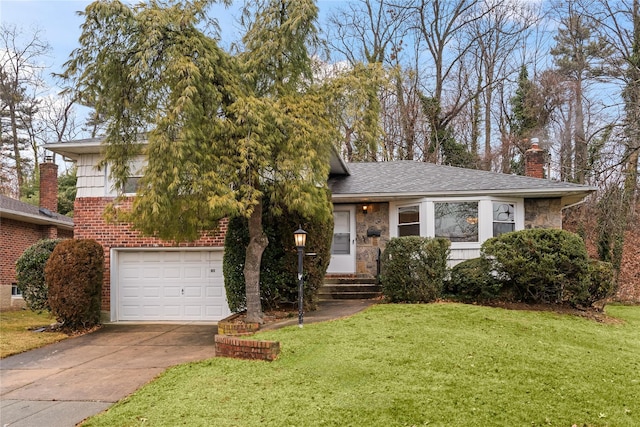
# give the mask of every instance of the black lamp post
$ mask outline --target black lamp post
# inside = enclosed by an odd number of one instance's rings
[[[299,311],[298,314],[298,325],[301,329],[303,326],[303,260],[304,250],[306,243],[307,232],[304,231],[300,225],[299,229],[294,232],[294,237],[296,246],[298,253],[298,278],[299,286],[298,293],[299,291],[298,300]]]

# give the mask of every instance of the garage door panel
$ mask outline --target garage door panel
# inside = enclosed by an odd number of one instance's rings
[[[207,287],[205,291],[208,298],[216,298],[223,297],[225,296],[225,292],[223,288],[217,287]]]
[[[195,298],[199,300],[203,297],[203,289],[202,287],[190,286],[185,286],[184,289],[184,293],[185,299]]]
[[[146,298],[157,298],[161,296],[160,288],[158,286],[154,286],[150,287],[146,285],[143,289],[142,296]]]
[[[219,320],[230,314],[225,295],[222,268],[222,251],[183,251],[150,250],[146,251],[118,251],[118,305],[117,320],[165,320],[169,321],[192,320]]]
[[[186,266],[184,269],[184,278],[187,279],[202,279],[206,277],[206,265],[205,267],[197,266],[192,267]]]
[[[162,270],[162,276],[166,279],[180,279],[181,277],[181,271],[180,267],[176,266],[171,266],[173,267],[164,267],[160,270]]]
[[[142,274],[141,278],[148,279],[157,279],[161,277],[161,273],[158,268],[145,266],[141,270],[141,274]]]

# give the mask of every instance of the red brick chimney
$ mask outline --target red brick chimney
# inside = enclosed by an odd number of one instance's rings
[[[57,212],[58,198],[58,183],[57,179],[58,167],[53,161],[52,157],[46,156],[44,162],[39,165],[40,176],[39,197],[39,204],[41,208],[45,208],[53,212]]]
[[[544,172],[546,164],[546,151],[540,148],[538,142],[538,138],[532,138],[531,142],[532,142],[531,148],[525,152],[525,175],[531,177],[540,178],[544,178]]]

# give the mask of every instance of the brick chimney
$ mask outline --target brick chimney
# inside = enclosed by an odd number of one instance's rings
[[[39,165],[40,176],[39,197],[39,204],[41,208],[45,208],[53,212],[57,212],[58,198],[58,179],[57,181],[58,166],[53,161],[52,157],[46,155],[44,162]]]
[[[530,177],[539,178],[544,178],[544,172],[546,164],[546,151],[540,148],[538,142],[538,138],[532,138],[531,142],[532,142],[531,148],[525,152],[525,175]]]

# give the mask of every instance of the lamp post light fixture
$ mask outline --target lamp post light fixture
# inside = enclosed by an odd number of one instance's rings
[[[298,295],[298,325],[301,329],[303,326],[303,260],[304,250],[306,243],[307,232],[305,231],[299,225],[299,229],[294,232],[295,243],[298,253],[298,280],[299,284]]]

